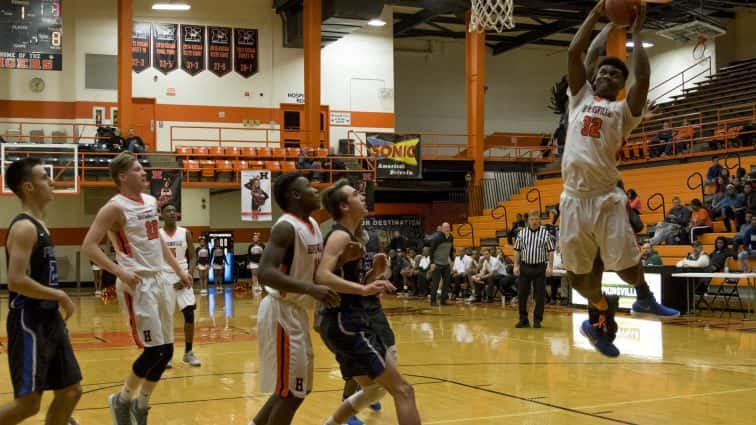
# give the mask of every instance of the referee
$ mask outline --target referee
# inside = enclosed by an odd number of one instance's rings
[[[534,328],[541,328],[544,309],[546,277],[551,275],[555,247],[550,234],[541,224],[539,212],[533,210],[529,214],[527,227],[519,232],[514,245],[515,257],[514,274],[518,277],[519,321],[515,328],[526,328],[530,326],[528,318],[528,299],[532,284],[534,288],[535,309],[534,314]]]

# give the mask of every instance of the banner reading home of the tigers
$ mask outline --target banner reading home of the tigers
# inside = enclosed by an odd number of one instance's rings
[[[272,221],[271,179],[271,173],[266,170],[243,170],[241,173],[241,221]]]
[[[422,179],[421,142],[421,135],[412,135],[389,133],[367,133],[366,138],[369,154],[376,157],[377,179]]]

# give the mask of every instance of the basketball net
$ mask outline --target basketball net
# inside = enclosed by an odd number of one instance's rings
[[[514,28],[513,13],[514,5],[512,0],[472,0],[471,12],[469,28],[470,32],[483,32],[487,30],[491,30],[500,33],[506,30]]]

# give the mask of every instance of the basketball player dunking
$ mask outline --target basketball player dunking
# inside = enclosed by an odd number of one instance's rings
[[[195,255],[192,249],[192,234],[188,229],[176,225],[177,216],[175,207],[169,203],[162,207],[161,215],[164,225],[160,230],[160,235],[182,268],[188,273],[194,269]],[[183,362],[198,368],[202,364],[193,352],[193,343],[196,303],[194,291],[191,285],[187,287],[166,263],[163,271],[174,285],[175,290],[174,295],[176,303],[184,318],[185,350],[183,357]],[[172,368],[172,361],[168,361],[167,368]]]
[[[309,215],[320,207],[316,189],[311,187],[307,179],[298,174],[284,174],[277,178],[274,185],[274,199],[284,213],[272,228],[269,242],[263,253],[259,267],[259,277],[268,294],[261,302],[258,312],[258,336],[260,356],[260,392],[273,393],[249,425],[290,425],[296,412],[312,388],[313,380],[313,353],[307,309],[314,304],[315,300],[330,306],[339,304],[338,295],[327,287],[314,284],[313,278],[323,249],[323,242],[318,223]]]
[[[131,425],[132,419],[138,424],[146,424],[149,407],[149,399],[173,354],[173,312],[175,302],[172,297],[173,285],[163,272],[166,262],[185,286],[190,287],[193,279],[179,264],[162,239],[159,232],[157,202],[154,197],[142,193],[148,184],[145,171],[132,153],[124,152],[113,159],[110,165],[110,173],[119,191],[98,213],[83,242],[82,250],[97,264],[117,277],[116,286],[120,304],[128,315],[134,340],[137,346],[145,349],[136,360],[121,392],[110,395],[109,404],[115,425]],[[116,249],[117,264],[110,260],[99,247],[97,243],[107,234]]]
[[[638,299],[633,305],[633,312],[666,317],[680,315],[677,311],[659,304],[644,279],[639,249],[626,212],[626,194],[615,186],[620,177],[617,167],[616,155],[624,140],[641,121],[649,87],[650,66],[642,41],[641,32],[645,19],[646,3],[641,3],[632,31],[634,42],[633,58],[635,83],[629,90],[626,100],[617,100],[624,87],[629,73],[625,64],[617,57],[606,57],[600,60],[592,82],[587,81],[588,75],[583,57],[589,45],[593,28],[605,11],[604,0],[600,0],[590,13],[573,40],[568,51],[569,123],[562,165],[564,186],[560,201],[561,221],[560,244],[568,283],[589,301],[589,319],[582,324],[581,331],[602,354],[613,358],[621,354],[613,342],[618,328],[613,316],[618,307],[618,297],[601,294],[602,272],[606,270],[616,271],[623,280],[635,286]]]
[[[54,246],[50,234],[43,221],[46,207],[53,200],[53,181],[38,159],[27,158],[11,163],[5,174],[6,184],[22,202],[22,212],[15,217],[9,227],[6,242],[6,259],[8,267],[9,308],[7,318],[8,360],[15,399],[11,403],[0,406],[0,425],[15,425],[38,413],[43,392],[49,390],[54,391],[54,397],[47,412],[45,425],[60,425],[75,423],[70,418],[73,411],[82,394],[80,369],[73,351],[64,320],[59,311],[59,307],[63,308],[66,320],[74,313],[74,304],[65,292],[58,288],[57,265]]]
[[[326,239],[323,258],[316,275],[316,282],[330,287],[340,293],[341,301],[338,306],[324,308],[319,313],[319,324],[317,328],[325,344],[335,355],[345,380],[354,379],[362,388],[347,398],[326,421],[325,425],[342,424],[359,411],[380,400],[387,390],[394,399],[399,425],[421,424],[412,386],[403,379],[396,366],[396,362],[388,348],[382,332],[371,324],[373,309],[376,301],[370,297],[386,291],[395,291],[393,285],[382,278],[388,263],[384,258],[381,271],[375,272],[378,255],[374,261],[374,271],[368,272],[364,266],[364,244],[368,240],[362,229],[362,221],[367,213],[364,196],[343,178],[322,193],[322,204],[336,222]],[[354,243],[360,244],[361,254],[355,258],[346,253]]]

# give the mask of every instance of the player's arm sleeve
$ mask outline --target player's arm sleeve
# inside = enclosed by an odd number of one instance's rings
[[[577,94],[573,95],[568,89],[569,105],[569,109],[568,113],[571,114],[576,111],[580,104],[584,102],[586,98],[592,97],[594,94],[591,86],[589,82],[586,82]]]

